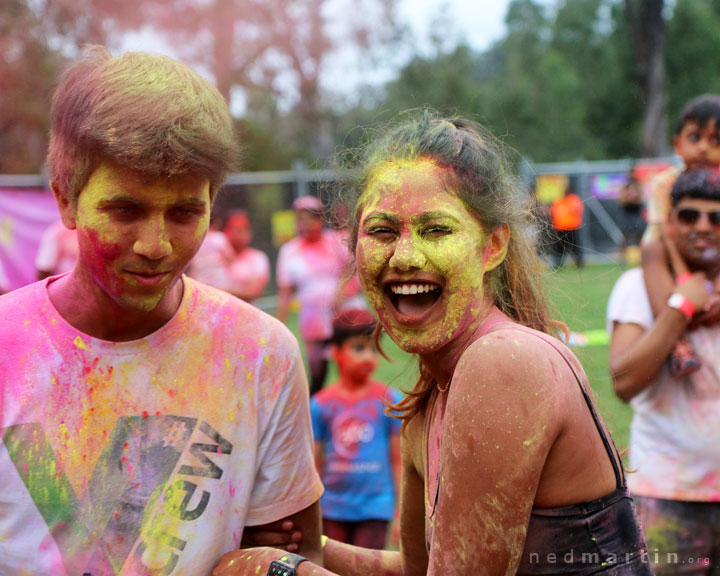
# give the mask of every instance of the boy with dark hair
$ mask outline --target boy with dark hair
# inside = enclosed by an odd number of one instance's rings
[[[115,57],[98,45],[65,72],[53,97],[49,156],[51,185],[65,226],[77,230],[79,256],[73,271],[32,284],[0,298],[0,473],[0,574],[126,576],[151,573],[178,576],[209,574],[224,553],[237,548],[245,525],[262,525],[290,515],[305,537],[300,550],[319,559],[319,498],[323,490],[313,464],[307,385],[296,341],[279,322],[242,301],[182,275],[206,235],[212,203],[233,161],[235,146],[228,106],[215,87],[184,65],[167,57],[134,52]]]
[[[326,487],[322,502],[324,534],[333,539],[368,548],[381,549],[385,547],[388,525],[395,513],[399,484],[401,460],[400,449],[400,421],[385,414],[384,409],[388,403],[397,403],[401,398],[400,393],[371,378],[378,364],[378,351],[373,335],[378,322],[370,312],[360,309],[345,309],[334,316],[330,351],[338,369],[338,381],[311,397],[311,410],[315,443],[316,465]]]
[[[656,315],[662,310],[674,287],[678,271],[671,269],[670,262],[679,260],[671,241],[667,239],[664,229],[670,210],[670,192],[677,177],[684,169],[713,168],[720,166],[720,94],[705,94],[687,102],[677,121],[673,143],[676,154],[682,158],[684,166],[670,168],[656,176],[651,185],[647,206],[648,225],[643,237],[642,254],[643,272],[652,310]],[[680,338],[670,355],[670,371],[678,378],[699,370],[700,360],[686,338]]]

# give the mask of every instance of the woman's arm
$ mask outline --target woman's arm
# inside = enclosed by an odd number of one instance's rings
[[[507,331],[504,335],[483,338],[469,347],[458,364],[449,390],[443,426],[439,473],[439,494],[430,552],[428,576],[445,576],[475,574],[494,575],[515,574],[520,562],[531,512],[547,457],[563,427],[566,386],[557,383],[566,367],[561,366],[563,360],[535,336]]]
[[[323,553],[325,569],[306,561],[300,564],[297,575],[315,574],[319,576],[338,574],[345,576],[425,576],[427,569],[427,556],[424,539],[424,483],[416,467],[421,466],[422,424],[418,419],[410,425],[401,442],[402,461],[401,515],[401,552],[391,552],[365,549],[324,538]],[[264,576],[271,561],[279,558],[284,551],[266,547],[241,550],[226,554],[212,576],[239,576],[260,574]],[[275,522],[266,530],[252,531],[252,539],[243,534],[243,544],[266,545],[272,543],[290,544],[292,531]],[[295,524],[292,533],[296,533],[300,527]]]

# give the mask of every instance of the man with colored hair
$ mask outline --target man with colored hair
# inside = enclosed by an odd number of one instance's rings
[[[320,559],[319,498],[323,490],[314,467],[307,385],[296,341],[282,324],[242,301],[182,275],[206,235],[212,203],[233,161],[235,147],[228,107],[217,89],[183,64],[166,57],[132,52],[113,58],[103,47],[92,47],[62,77],[53,97],[49,156],[50,181],[64,224],[78,233],[79,258],[72,272],[32,284],[0,298],[0,473],[0,574],[123,576],[154,574],[181,576],[208,575],[223,554],[239,547],[244,525],[261,525],[289,516],[305,536],[299,551]]]

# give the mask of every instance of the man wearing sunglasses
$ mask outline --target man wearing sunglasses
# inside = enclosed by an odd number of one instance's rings
[[[631,403],[634,411],[630,442],[630,468],[636,472],[627,476],[657,574],[720,574],[720,326],[702,323],[717,310],[715,283],[720,275],[720,174],[710,168],[683,172],[673,185],[668,230],[668,254],[676,254],[676,272],[680,265],[686,269],[677,275],[675,290],[660,314],[653,317],[641,268],[630,270],[619,279],[612,292],[608,307],[608,328],[611,333],[610,367],[617,396]],[[689,339],[703,361],[699,370],[682,378],[672,377],[665,358],[689,326]]]

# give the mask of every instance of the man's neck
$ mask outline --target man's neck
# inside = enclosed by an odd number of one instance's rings
[[[86,289],[87,284],[77,281],[74,271],[47,285],[48,297],[59,314],[72,326],[81,332],[95,338],[113,342],[125,342],[140,339],[153,333],[169,321],[178,309],[183,296],[183,281],[179,279],[155,309],[148,312],[127,310],[119,305],[105,294],[99,286],[94,285],[94,289]]]

